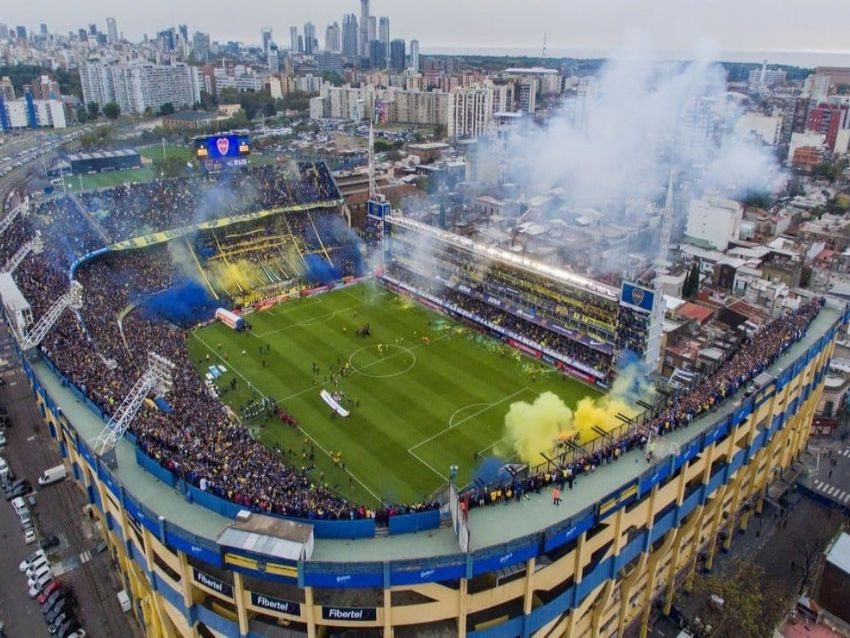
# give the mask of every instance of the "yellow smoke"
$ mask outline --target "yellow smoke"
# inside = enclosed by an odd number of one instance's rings
[[[538,396],[533,403],[522,401],[512,403],[505,417],[506,439],[511,442],[514,451],[523,461],[534,464],[546,461],[539,453],[550,451],[559,436],[572,434],[573,413],[555,393],[547,391]]]
[[[231,259],[226,263],[220,260],[207,263],[207,276],[211,283],[216,289],[225,291],[231,294],[239,293],[240,287],[247,291],[269,283],[262,270],[258,265],[248,260],[235,260]]]
[[[577,436],[577,442],[583,444],[597,437],[594,426],[610,431],[624,424],[616,414],[634,417],[639,413],[635,403],[638,398],[651,399],[654,392],[638,365],[631,365],[620,371],[608,394],[598,398],[589,396],[580,399],[573,412],[558,396],[551,392],[544,392],[531,403],[521,401],[512,403],[505,417],[505,438],[520,461],[534,465],[545,461],[541,453],[550,453],[560,438]]]

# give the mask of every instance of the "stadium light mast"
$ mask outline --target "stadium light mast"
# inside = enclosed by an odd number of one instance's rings
[[[43,252],[44,248],[44,243],[40,231],[36,229],[35,235],[31,240],[27,242],[11,257],[6,262],[0,272],[13,273],[22,262],[30,253],[39,254]]]
[[[112,416],[103,430],[98,437],[94,446],[95,452],[99,456],[104,457],[108,464],[115,465],[114,448],[126,432],[149,393],[153,391],[156,396],[163,396],[169,393],[173,385],[172,371],[175,366],[173,362],[166,358],[153,352],[149,352],[147,365],[144,371]]]
[[[25,325],[20,327],[21,332],[18,336],[19,344],[24,351],[38,346],[66,309],[79,310],[82,306],[82,285],[76,281],[72,281],[69,290],[57,299],[35,325],[30,332]]]
[[[18,216],[25,217],[29,215],[29,202],[27,197],[23,202],[13,209],[0,220],[0,237],[9,228]]]
[[[647,345],[645,359],[651,372],[656,372],[659,361],[661,346],[661,339],[665,309],[663,297],[663,280],[668,271],[668,257],[674,209],[673,195],[674,191],[674,173],[671,168],[669,175],[665,203],[661,213],[661,226],[658,253],[655,263],[654,296],[650,322],[647,337]]]

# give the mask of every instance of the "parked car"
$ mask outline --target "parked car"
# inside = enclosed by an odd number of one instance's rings
[[[60,587],[47,596],[45,600],[41,602],[43,609],[52,605],[56,599],[73,593],[68,590],[62,587]]]
[[[54,580],[37,596],[37,600],[39,604],[43,604],[47,601],[51,594],[55,592],[61,593],[62,585],[59,580]]]
[[[24,536],[25,544],[29,545],[36,542],[37,536],[34,529],[30,528],[24,531]]]
[[[59,638],[67,638],[69,634],[81,628],[78,619],[73,615],[54,631],[50,631]]]
[[[49,563],[48,558],[42,554],[26,567],[25,572],[28,577]]]
[[[58,546],[60,543],[59,538],[55,535],[49,535],[44,536],[40,544],[41,548],[44,550],[52,548]]]
[[[39,567],[32,572],[28,574],[28,586],[31,586],[46,576],[52,577],[52,572],[49,564],[45,563]]]
[[[6,500],[10,501],[15,498],[29,494],[32,490],[32,486],[27,479],[19,479],[21,480],[14,481],[6,492]]]
[[[19,566],[19,571],[23,573],[26,572],[28,567],[42,557],[46,557],[46,553],[41,549],[39,549],[22,561]]]
[[[74,612],[71,608],[61,613],[55,618],[53,622],[49,624],[48,629],[51,634],[56,634],[61,627],[67,622],[75,618]]]
[[[68,616],[73,610],[74,603],[69,599],[59,599],[62,601],[59,603],[45,615],[45,619],[49,624],[53,624],[58,619],[60,615],[64,615]]]
[[[32,523],[30,513],[28,509],[25,509],[19,513],[20,522],[23,529],[27,528],[32,526],[27,524]]]
[[[29,588],[28,593],[31,598],[36,598],[49,584],[53,579],[52,574],[46,574],[43,578],[36,582]]]
[[[65,637],[59,637],[62,638],[84,638],[87,636],[87,632],[83,629],[78,629],[73,631]]]
[[[5,447],[7,443],[7,442],[4,430],[0,429],[0,448]]]

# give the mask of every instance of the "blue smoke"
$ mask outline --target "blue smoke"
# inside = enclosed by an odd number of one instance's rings
[[[510,475],[502,471],[505,461],[495,457],[484,457],[475,469],[473,476],[473,480],[478,483],[487,484],[496,483]]]
[[[321,257],[315,254],[305,256],[306,269],[305,278],[309,283],[318,284],[325,284],[333,282],[341,278],[341,274],[340,270],[331,265]]]
[[[183,280],[166,290],[143,297],[136,301],[143,315],[149,319],[169,322],[182,327],[187,327],[199,322],[211,319],[220,303],[215,301],[207,289],[197,282],[189,280]]]

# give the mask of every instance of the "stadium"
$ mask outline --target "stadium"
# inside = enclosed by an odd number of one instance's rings
[[[506,636],[619,636],[630,628],[645,635],[655,606],[669,611],[674,590],[685,588],[764,504],[768,483],[803,451],[834,343],[849,314],[814,298],[741,340],[733,355],[692,392],[615,405],[618,363],[625,350],[645,356],[656,301],[651,290],[627,283],[618,289],[390,214],[376,201],[361,240],[351,229],[340,193],[323,163],[304,163],[285,167],[248,167],[100,190],[24,204],[3,219],[0,296],[42,416],[100,525],[140,621],[150,636],[433,635]],[[614,407],[610,421],[579,422],[563,437],[559,422],[530,452],[517,443],[531,426],[519,418],[519,440],[503,427],[508,407],[549,393],[578,414],[580,400]]]

